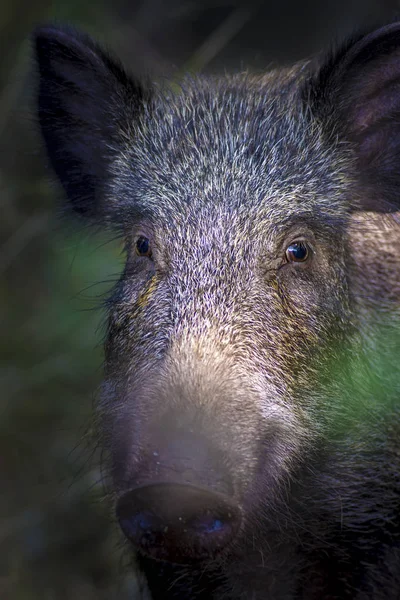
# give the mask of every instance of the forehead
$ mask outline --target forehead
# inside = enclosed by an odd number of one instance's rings
[[[114,166],[116,193],[124,195],[137,209],[162,220],[177,215],[239,215],[282,222],[292,215],[343,217],[347,210],[344,191],[348,184],[348,157],[343,149],[336,145],[310,113],[304,100],[302,68],[290,70],[280,70],[262,78],[251,78],[245,75],[227,78],[198,78],[184,81],[179,92],[163,91],[146,109]]]

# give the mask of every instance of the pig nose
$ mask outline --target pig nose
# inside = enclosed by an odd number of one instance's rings
[[[126,537],[134,543],[138,550],[153,558],[176,563],[187,564],[195,561],[209,559],[223,550],[235,537],[240,526],[241,518],[240,510],[231,499],[223,494],[187,484],[165,483],[157,483],[133,489],[120,498],[117,505],[117,516],[121,527]]]

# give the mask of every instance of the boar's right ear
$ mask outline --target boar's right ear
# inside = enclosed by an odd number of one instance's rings
[[[361,209],[384,211],[400,211],[400,22],[396,22],[365,35],[361,35],[350,41],[330,57],[319,70],[311,85],[311,105],[329,131],[348,143],[355,155],[359,191],[357,195],[361,200]]]
[[[100,219],[121,207],[105,206],[104,192],[111,163],[132,131],[150,92],[127,76],[122,67],[89,38],[71,28],[50,25],[39,28],[33,33],[39,70],[38,109],[39,120],[50,162],[63,186],[74,210],[82,215]]]

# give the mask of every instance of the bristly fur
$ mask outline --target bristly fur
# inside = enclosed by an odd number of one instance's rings
[[[151,484],[192,485],[230,499],[242,516],[236,536],[218,552],[205,558],[189,540],[183,549],[195,564],[177,566],[165,548],[143,544],[140,537],[137,560],[155,600],[316,600],[351,598],[357,600],[397,600],[400,596],[400,422],[399,418],[400,228],[393,211],[400,211],[400,101],[397,90],[400,73],[400,24],[393,24],[374,33],[357,36],[319,63],[306,62],[261,76],[187,77],[179,89],[145,85],[131,78],[90,39],[70,29],[51,27],[36,30],[36,46],[40,72],[39,117],[49,157],[74,210],[85,218],[120,228],[126,243],[126,268],[108,303],[109,318],[104,381],[97,411],[101,441],[107,453],[112,502],[119,504]],[[304,244],[307,256],[295,261],[289,252],[297,244]],[[141,253],[137,243],[144,238],[146,251]]]

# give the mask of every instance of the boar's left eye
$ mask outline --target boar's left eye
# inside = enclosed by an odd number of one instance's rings
[[[286,258],[288,262],[305,262],[309,257],[311,253],[310,249],[307,243],[302,241],[292,242],[287,248],[286,251]]]
[[[136,254],[139,256],[146,256],[150,257],[152,255],[152,251],[150,242],[149,238],[148,238],[144,236],[140,236],[137,240],[135,246]]]

